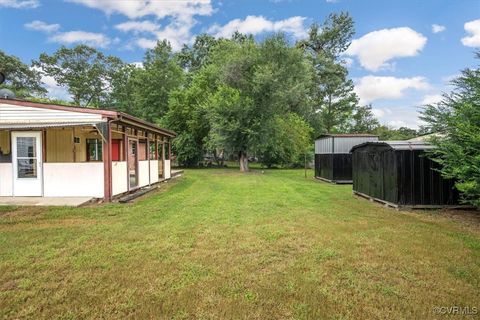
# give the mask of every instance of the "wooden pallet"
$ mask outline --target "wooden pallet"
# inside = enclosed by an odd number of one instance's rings
[[[334,184],[351,184],[354,182],[351,180],[330,180],[322,177],[318,177],[316,176],[315,178],[322,181]]]
[[[434,210],[438,209],[459,210],[472,210],[476,208],[469,205],[401,205],[397,204],[381,199],[376,198],[357,191],[353,191],[354,194],[369,200],[375,202],[382,204],[386,207],[392,208],[396,210]]]

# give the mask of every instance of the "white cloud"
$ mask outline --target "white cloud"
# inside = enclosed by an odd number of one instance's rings
[[[291,34],[297,39],[305,37],[307,33],[304,23],[306,19],[305,17],[295,16],[283,20],[275,21],[269,20],[262,16],[248,16],[244,19],[235,19],[222,26],[214,23],[207,31],[217,37],[229,38],[235,31],[242,33],[255,35],[267,32],[283,32]]]
[[[159,25],[150,21],[129,21],[119,24],[116,25],[115,28],[123,32],[132,32],[136,33],[147,32],[155,32],[159,30]]]
[[[377,108],[372,108],[371,111],[376,118],[381,118],[385,116],[386,112],[386,110]]]
[[[24,9],[35,8],[39,6],[40,4],[38,0],[0,0],[0,7],[6,7],[20,9]]]
[[[430,86],[424,77],[400,78],[385,76],[374,76],[370,75],[358,79],[355,83],[355,91],[359,97],[361,104],[367,104],[380,99],[398,99],[403,97],[406,90],[410,89],[419,90],[427,90]]]
[[[399,27],[401,28],[384,29],[368,33],[360,38],[353,40],[349,48],[347,49],[346,54],[352,56],[356,56],[359,60],[361,65],[368,70],[373,71],[377,71],[383,68],[387,68],[392,66],[388,62],[395,58],[416,56],[423,48],[427,41],[426,37],[410,28],[406,27]]]
[[[48,97],[55,99],[67,100],[67,101],[71,100],[71,96],[66,88],[59,86],[58,84],[53,77],[44,75],[40,80],[44,83],[44,87],[47,89],[48,93]]]
[[[437,33],[438,33],[442,32],[446,30],[446,27],[442,25],[434,24],[432,24],[432,32],[436,34]]]
[[[115,13],[125,15],[131,19],[135,19],[151,15],[159,19],[162,19],[166,17],[175,17],[186,16],[191,17],[196,15],[205,16],[211,15],[214,11],[210,0],[194,0],[172,1],[147,0],[139,1],[97,0],[67,0],[70,2],[82,4],[88,7],[98,9],[108,14],[113,14]]]
[[[465,30],[469,35],[461,39],[461,41],[464,46],[473,47],[480,47],[480,19],[478,19],[466,23],[464,24],[464,28]]]
[[[427,105],[434,104],[439,102],[443,99],[442,95],[438,94],[428,94],[430,95],[425,95],[421,103],[421,105]]]
[[[155,40],[144,38],[140,38],[135,40],[135,44],[139,47],[143,49],[150,49],[154,48],[157,42],[157,40]]]
[[[45,74],[42,68],[38,67],[32,67],[31,69],[38,71],[41,73],[41,82],[43,83],[43,87],[47,90],[47,97],[55,99],[67,100],[67,101],[71,100],[71,96],[66,88],[59,86],[55,79],[53,77],[45,75]]]
[[[402,120],[391,120],[387,122],[387,125],[394,128],[398,128],[397,129],[401,127],[408,127],[408,123]]]
[[[184,43],[191,43],[193,39],[191,30],[197,23],[194,16],[210,16],[214,11],[211,0],[193,0],[171,1],[149,0],[137,1],[99,0],[68,0],[68,1],[84,5],[88,7],[98,9],[108,14],[121,14],[126,16],[131,19],[136,19],[148,16],[152,16],[159,20],[166,18],[170,18],[169,23],[163,28],[152,22],[146,21],[141,22],[135,21],[126,22],[116,26],[120,31],[137,33],[144,32],[150,32],[154,36],[153,39],[143,38],[132,40],[134,44],[143,48],[150,48],[154,46],[157,40],[161,40],[166,39],[171,43],[173,50],[180,50]]]
[[[24,24],[24,27],[31,30],[41,31],[44,32],[49,33],[57,31],[61,28],[59,24],[48,24],[42,21],[36,20],[29,23]]]
[[[65,44],[71,44],[80,43],[96,47],[104,48],[108,47],[111,43],[116,41],[111,39],[105,35],[101,33],[96,33],[81,31],[71,31],[67,32],[62,32],[49,37],[49,41],[54,42]]]
[[[425,123],[419,119],[419,114],[420,108],[413,106],[408,105],[387,105],[377,106],[372,109],[373,114],[379,119],[380,123],[384,124],[390,127],[397,128],[402,127],[417,128]]]

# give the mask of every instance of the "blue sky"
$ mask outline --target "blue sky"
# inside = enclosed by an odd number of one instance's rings
[[[52,53],[61,45],[72,46],[79,43],[85,43],[96,47],[108,54],[116,55],[128,62],[141,62],[145,50],[153,45],[157,39],[167,38],[177,51],[183,43],[190,43],[196,34],[206,32],[216,36],[228,36],[235,30],[254,34],[259,40],[273,32],[281,31],[287,33],[292,41],[304,37],[310,23],[321,22],[331,12],[349,11],[355,22],[356,34],[353,42],[344,57],[362,103],[371,103],[381,122],[395,127],[404,126],[417,127],[419,123],[417,116],[418,106],[425,102],[433,102],[439,99],[441,93],[449,90],[448,82],[463,68],[477,66],[473,53],[480,48],[480,0],[405,0],[401,1],[333,0],[245,0],[241,1],[183,0],[0,0],[0,50],[17,56],[27,63],[36,58],[43,52]],[[45,77],[44,81],[52,96],[65,98],[65,90],[56,86],[53,80]]]

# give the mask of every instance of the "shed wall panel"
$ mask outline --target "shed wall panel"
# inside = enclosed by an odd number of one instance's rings
[[[352,148],[353,147],[357,145],[362,143],[369,142],[378,141],[378,137],[334,137],[334,141],[333,145],[334,151],[332,151],[336,154],[348,154]]]
[[[321,138],[316,140],[315,143],[315,154],[328,154],[332,153],[333,148],[332,141],[332,137],[324,137],[326,138]]]

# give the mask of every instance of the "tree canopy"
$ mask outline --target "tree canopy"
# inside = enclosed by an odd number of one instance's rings
[[[460,76],[451,83],[456,87],[450,94],[445,94],[442,101],[436,104],[427,105],[423,111],[422,119],[427,123],[426,128],[435,133],[430,140],[438,147],[432,151],[430,156],[441,165],[441,172],[445,177],[455,179],[457,188],[462,194],[465,202],[480,208],[480,68],[464,69]],[[475,55],[480,60],[480,50]]]
[[[0,50],[0,70],[6,77],[5,82],[0,85],[0,88],[5,88],[12,89],[18,97],[26,97],[34,95],[44,95],[48,91],[42,86],[41,75],[39,71],[25,64],[17,57],[8,55],[4,52]]]
[[[207,34],[198,35],[191,44],[185,44],[179,52],[173,52],[168,41],[158,41],[154,47],[146,51],[142,61],[138,63],[126,63],[117,57],[106,55],[97,49],[82,45],[60,48],[52,54],[43,53],[32,66],[24,65],[16,58],[1,53],[0,58],[10,70],[17,70],[18,74],[10,79],[7,85],[41,100],[45,91],[41,83],[41,75],[50,76],[70,93],[74,104],[86,107],[114,109],[128,113],[176,131],[178,135],[171,145],[179,165],[196,166],[206,158],[214,158],[219,164],[227,159],[239,161],[242,170],[248,171],[248,158],[258,159],[265,166],[295,166],[312,157],[313,139],[320,134],[330,132],[355,132],[378,133],[385,138],[408,137],[417,133],[404,128],[396,130],[379,124],[372,112],[371,106],[360,105],[342,56],[350,44],[355,31],[353,20],[348,13],[329,14],[324,22],[311,24],[307,38],[294,42],[284,34],[273,34],[260,41],[249,35],[236,32],[229,38],[216,38]]]

